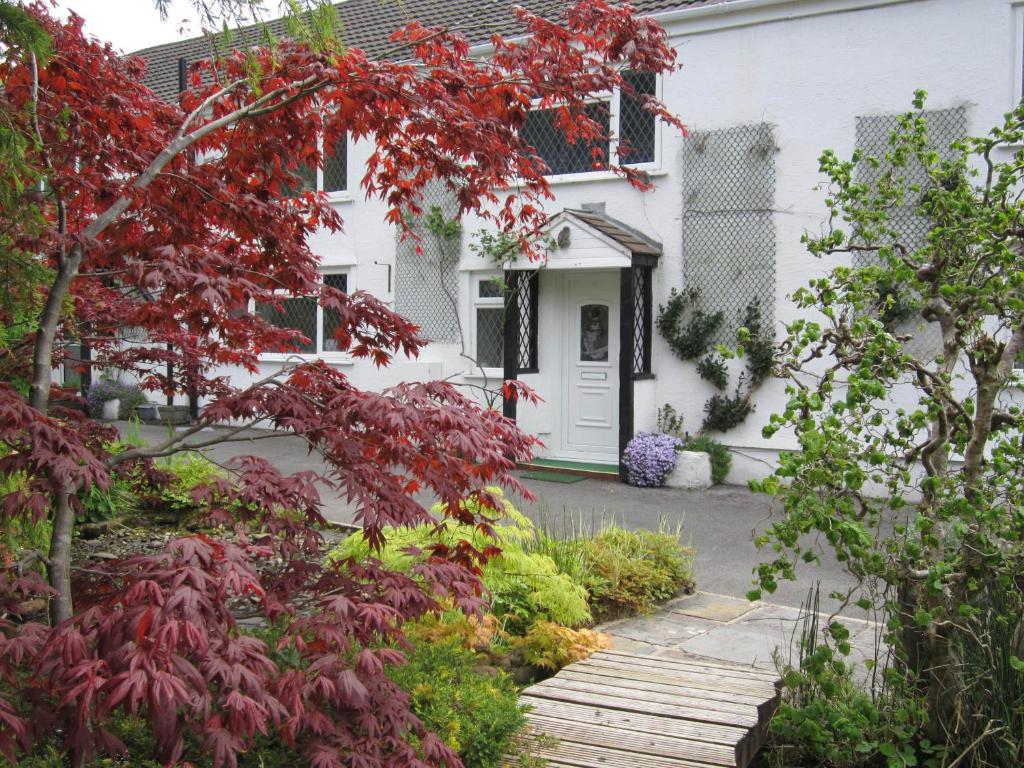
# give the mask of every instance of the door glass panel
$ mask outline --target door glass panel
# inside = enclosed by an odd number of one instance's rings
[[[600,304],[585,304],[580,307],[580,362],[607,362],[609,350],[609,306]]]

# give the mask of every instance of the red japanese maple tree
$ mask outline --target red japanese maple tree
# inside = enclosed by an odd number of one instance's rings
[[[321,194],[291,194],[298,164],[322,165],[321,148],[346,135],[373,148],[361,184],[367,196],[386,200],[389,220],[402,227],[426,183],[441,181],[458,198],[461,214],[473,212],[528,245],[546,220],[541,203],[549,194],[543,163],[517,133],[531,107],[556,108],[559,128],[573,141],[601,139],[602,127],[583,112],[588,98],[628,86],[619,73],[628,68],[662,73],[674,68],[674,54],[658,24],[600,0],[578,0],[556,23],[516,10],[527,36],[516,41],[492,37],[493,54],[481,61],[458,35],[413,23],[393,34],[404,61],[373,61],[360,50],[318,51],[285,41],[273,50],[238,52],[196,69],[180,105],[165,103],[140,83],[144,64],[84,38],[79,17],[60,24],[39,4],[30,9],[53,38],[53,55],[43,64],[17,46],[6,47],[0,65],[1,105],[30,145],[28,158],[46,184],[25,184],[23,204],[41,209],[46,227],[28,227],[12,209],[0,213],[7,251],[35,255],[49,270],[40,291],[38,329],[0,354],[0,474],[26,479],[2,500],[0,516],[53,520],[52,548],[38,555],[49,571],[50,624],[15,621],[21,603],[40,588],[23,567],[0,574],[0,749],[10,758],[59,725],[77,765],[96,752],[122,749],[107,724],[118,709],[147,718],[162,761],[181,759],[186,733],[203,744],[217,765],[232,765],[255,736],[267,733],[302,747],[313,766],[458,765],[457,757],[420,725],[383,669],[401,661],[402,622],[437,609],[443,597],[471,611],[482,605],[479,567],[495,550],[436,546],[411,576],[388,572],[378,563],[322,563],[318,479],[356,503],[365,537],[380,546],[385,527],[435,522],[412,494],[425,489],[444,502],[447,516],[490,532],[489,511],[499,508],[487,486],[517,486],[509,471],[532,450],[533,441],[498,413],[483,409],[448,383],[406,383],[380,393],[359,390],[341,373],[318,361],[299,361],[245,388],[219,373],[226,365],[256,370],[261,349],[300,348],[301,334],[272,326],[248,310],[251,302],[278,302],[281,293],[315,297],[334,316],[338,348],[381,365],[423,347],[416,328],[367,293],[346,294],[323,284],[306,237],[319,228],[337,230],[342,222]],[[154,485],[166,481],[152,459],[215,441],[241,439],[241,431],[257,421],[298,435],[325,458],[329,473],[285,475],[258,458],[240,459],[234,480],[203,488],[213,521],[238,528],[232,544],[200,536],[172,542],[162,554],[91,568],[73,594],[71,551],[74,515],[86,490],[130,469]],[[111,452],[110,430],[51,400],[51,371],[64,360],[72,336],[89,343],[96,365],[130,371],[152,390],[173,390],[164,368],[170,362],[207,403],[196,426],[156,446]],[[238,631],[235,613],[240,604],[277,623],[302,664],[282,669],[263,642]],[[595,161],[644,188],[643,175],[596,155]],[[641,97],[648,112],[682,127],[654,98]],[[197,433],[211,424],[223,426],[211,439]],[[505,396],[532,396],[510,382]]]

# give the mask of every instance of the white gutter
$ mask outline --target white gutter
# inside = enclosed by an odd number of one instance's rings
[[[722,29],[733,28],[817,16],[917,2],[922,0],[728,0],[721,3],[696,7],[683,7],[644,16],[658,21],[663,27],[677,23],[686,27],[676,33],[695,34]],[[482,43],[469,48],[470,56],[486,57],[494,51],[492,43]],[[516,42],[526,39],[529,35],[518,35],[506,38],[506,42]]]
[[[685,34],[695,34],[716,30],[861,10],[920,1],[916,0],[729,0],[721,3],[696,7],[683,7],[648,15],[664,26],[678,22],[680,26],[685,25]]]

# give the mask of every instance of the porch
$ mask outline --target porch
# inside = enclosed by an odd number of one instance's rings
[[[636,382],[653,378],[651,355],[652,327],[652,275],[662,251],[661,244],[607,215],[602,204],[564,211],[553,218],[547,232],[551,245],[539,263],[520,258],[506,267],[503,337],[503,380],[522,380],[541,396],[544,404],[536,408],[507,397],[503,403],[504,416],[517,420],[525,431],[538,435],[547,447],[543,458],[562,462],[595,464],[606,471],[613,468],[624,479],[620,458],[634,431]]]

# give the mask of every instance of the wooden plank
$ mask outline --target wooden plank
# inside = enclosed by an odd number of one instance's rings
[[[715,669],[702,669],[685,667],[661,666],[651,666],[637,663],[627,660],[600,658],[595,655],[588,659],[569,666],[585,665],[630,671],[639,674],[656,675],[670,681],[685,681],[698,687],[769,697],[774,696],[778,689],[774,681],[759,679],[746,679],[720,674]]]
[[[659,686],[681,687],[705,691],[720,696],[731,696],[738,700],[748,700],[752,703],[762,701],[767,697],[773,697],[777,692],[774,687],[758,683],[753,687],[706,675],[680,675],[672,673],[659,673],[648,669],[601,661],[585,661],[572,664],[564,668],[570,672],[592,674],[634,682],[638,687]]]
[[[578,768],[712,768],[712,764],[694,760],[656,756],[627,750],[602,747],[577,741],[559,740],[555,744],[539,743],[527,736],[525,741],[532,742],[533,748],[531,752],[539,757]]]
[[[719,670],[725,675],[738,677],[742,679],[754,679],[763,680],[774,683],[781,679],[777,672],[750,665],[736,664],[719,660],[707,660],[696,657],[689,659],[633,654],[612,649],[606,649],[597,652],[590,658],[612,658],[623,659],[642,665],[652,666],[660,668],[667,668],[680,666],[708,670]]]
[[[757,706],[764,701],[764,696],[701,687],[689,684],[686,680],[672,682],[667,678],[651,680],[646,676],[634,677],[630,671],[591,666],[575,665],[571,668],[567,668],[558,676],[563,679],[587,679],[592,682],[658,693],[698,696],[709,699]]]
[[[600,668],[580,667],[575,669],[567,668],[558,674],[558,678],[612,686],[644,692],[663,694],[676,697],[685,696],[705,701],[715,701],[746,705],[754,708],[762,718],[770,716],[775,710],[775,694],[769,699],[759,696],[691,687],[683,683],[673,684],[652,682],[647,680],[636,680],[627,676],[631,673],[615,670],[605,670]]]
[[[642,753],[644,755],[697,761],[712,765],[733,768],[737,765],[737,745],[725,745],[693,740],[663,733],[650,733],[626,728],[612,727],[605,723],[588,725],[578,722],[531,713],[527,718],[532,732],[539,735],[546,735],[559,739],[586,743],[590,745]]]
[[[691,694],[654,692],[643,688],[629,687],[611,684],[610,679],[604,678],[577,680],[566,676],[556,676],[536,685],[531,688],[561,688],[592,693],[598,695],[607,694],[620,697],[665,704],[678,705],[688,704],[700,708],[729,713],[757,713],[757,706],[751,703],[728,700],[714,699],[703,696],[704,691],[696,691]]]
[[[682,719],[748,728],[754,728],[760,723],[756,708],[748,707],[743,711],[725,711],[710,709],[702,705],[700,701],[689,701],[679,698],[672,703],[656,702],[646,698],[634,698],[616,695],[605,688],[602,695],[595,695],[594,691],[576,690],[562,686],[545,686],[541,684],[528,689],[529,695],[541,698],[571,702],[588,705],[598,705],[616,709],[647,714],[664,715]]]
[[[672,734],[680,737],[724,745],[736,745],[750,739],[750,730],[746,728],[685,720],[679,718],[639,713],[532,697],[525,693],[519,700],[531,707],[531,714],[590,724],[606,725],[610,727],[624,728],[660,734]]]
[[[767,691],[771,693],[780,679],[777,675],[770,677],[747,675],[735,670],[691,664],[679,664],[672,662],[660,663],[658,659],[643,658],[635,659],[623,656],[605,655],[601,651],[576,664],[612,665],[623,668],[645,672],[656,675],[692,675],[700,677],[709,677],[722,681],[723,684],[741,686],[758,691]]]

